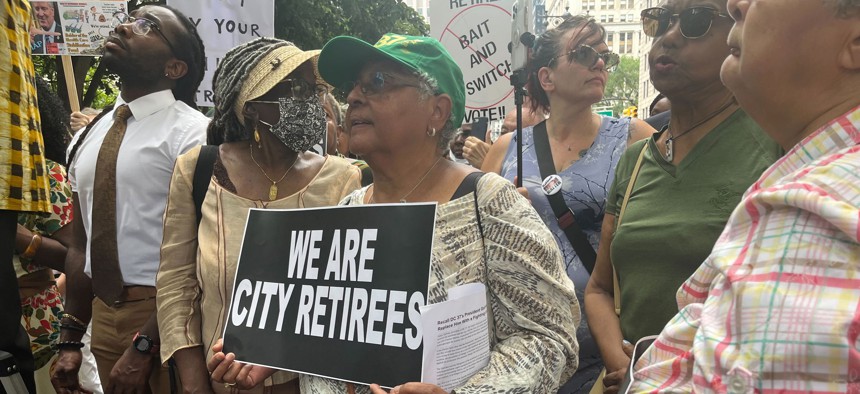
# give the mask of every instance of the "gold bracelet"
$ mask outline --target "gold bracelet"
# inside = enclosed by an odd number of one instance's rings
[[[40,247],[42,242],[42,238],[40,234],[34,233],[28,246],[25,251],[20,256],[27,259],[32,259],[35,255]]]
[[[63,312],[63,318],[68,318],[68,319],[84,328],[85,328],[89,325],[87,324],[86,324],[80,319],[66,312]]]

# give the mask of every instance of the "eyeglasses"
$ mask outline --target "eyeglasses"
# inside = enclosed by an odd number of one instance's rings
[[[282,85],[287,85],[285,96],[279,94],[279,98],[291,97],[303,100],[308,100],[314,97],[320,97],[324,95],[328,92],[328,88],[324,85],[320,84],[313,84],[303,79],[286,79],[281,82],[272,89],[276,89]],[[249,100],[249,102],[253,102],[269,104],[278,104],[280,101]],[[283,92],[280,88],[277,93]]]
[[[357,85],[364,96],[371,96],[379,94],[387,90],[391,90],[400,87],[410,87],[419,88],[420,86],[414,83],[408,83],[401,81],[397,82],[397,77],[391,74],[383,72],[373,72],[368,82],[359,78],[359,79],[345,83],[341,90],[348,95]]]
[[[551,59],[548,66],[552,64],[557,59],[566,56],[569,63],[573,63],[574,62],[590,69],[596,65],[598,59],[602,59],[604,63],[604,69],[611,72],[619,64],[620,60],[619,55],[610,51],[601,53],[589,45],[582,44],[569,52]]]
[[[661,36],[667,32],[676,20],[680,20],[680,32],[685,38],[694,39],[702,37],[708,33],[716,17],[730,18],[730,16],[709,7],[703,7],[699,6],[686,9],[677,14],[673,14],[670,10],[658,7],[645,9],[641,13],[642,24],[644,33],[648,36],[653,37],[657,37]]]
[[[166,42],[171,51],[174,55],[177,53],[169,39],[164,34],[156,23],[150,20],[143,18],[137,18],[121,12],[116,12],[111,20],[110,27],[114,29],[121,24],[132,23],[132,32],[138,35],[143,36],[147,35],[152,30],[156,31],[161,38]]]

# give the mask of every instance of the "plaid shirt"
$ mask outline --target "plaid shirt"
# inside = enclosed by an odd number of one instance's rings
[[[4,24],[0,29],[0,81],[4,84],[0,88],[0,210],[46,212],[50,209],[48,176],[46,170],[36,93],[34,68],[30,56],[29,28],[31,23],[30,4],[24,0],[5,0],[0,9],[0,20]]]
[[[808,136],[766,171],[746,193],[706,261],[678,291],[677,299],[680,310],[636,365],[631,392],[829,393],[860,392],[860,248],[858,241],[860,209],[860,106]]]

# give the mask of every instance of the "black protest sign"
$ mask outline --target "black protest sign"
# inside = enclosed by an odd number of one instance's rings
[[[484,142],[486,138],[486,132],[488,128],[488,118],[484,117],[479,117],[476,121],[472,123],[472,128],[470,132],[470,136],[472,136]]]
[[[389,387],[406,382],[420,380],[422,367],[422,337],[419,308],[426,303],[436,204],[397,204],[393,205],[351,206],[296,210],[251,210],[246,227],[224,333],[225,351],[236,353],[237,360],[272,367],[359,383],[376,383]]]

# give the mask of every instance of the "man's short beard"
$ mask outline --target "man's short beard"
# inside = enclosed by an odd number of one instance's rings
[[[116,59],[110,56],[106,56],[102,58],[108,70],[116,74],[120,77],[120,81],[125,85],[143,86],[156,84],[162,77],[161,67],[149,67],[150,64],[142,64],[141,62],[125,60]]]

